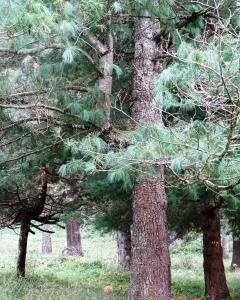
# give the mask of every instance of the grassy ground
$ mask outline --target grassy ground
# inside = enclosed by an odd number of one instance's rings
[[[8,230],[0,231],[0,300],[69,300],[88,300],[113,299],[120,300],[127,299],[127,292],[129,280],[129,276],[128,272],[121,272],[116,268],[117,255],[117,247],[115,237],[110,235],[101,236],[95,232],[92,232],[89,228],[85,228],[82,232],[82,241],[85,254],[84,258],[76,259],[61,256],[61,252],[65,247],[65,235],[64,231],[58,231],[52,237],[54,254],[50,256],[41,256],[41,235],[40,233],[35,236],[30,235],[28,251],[27,266],[27,275],[25,280],[18,280],[14,277],[18,235]],[[200,239],[195,240],[184,244],[180,242],[171,247],[173,291],[176,299],[203,299],[204,290],[202,264],[201,245]],[[228,259],[225,263],[228,282],[231,292],[235,299],[240,299],[240,273],[232,273],[229,269],[230,262]],[[109,297],[104,297],[103,287],[111,283],[115,292]]]

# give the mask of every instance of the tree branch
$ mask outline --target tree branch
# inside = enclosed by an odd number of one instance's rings
[[[226,186],[222,186],[214,183],[208,180],[204,180],[205,185],[215,190],[222,191],[230,190],[234,188],[236,186],[240,184],[240,178],[236,183]]]
[[[51,233],[52,234],[56,232],[53,231],[45,230],[36,225],[32,223],[30,223],[31,226],[42,232]]]
[[[35,54],[41,51],[49,49],[60,49],[64,48],[62,44],[54,43],[50,45],[40,45],[36,47],[32,48],[24,48],[17,50],[15,50],[7,48],[0,48],[0,53],[8,53],[18,55],[24,55]]]
[[[44,94],[52,91],[49,89],[44,89],[42,90],[38,90],[34,91],[24,92],[14,94],[6,95],[0,95],[0,100],[6,100],[14,98],[18,98],[32,96]],[[74,85],[70,85],[66,87],[62,87],[59,89],[64,90],[70,90],[82,92],[88,92],[89,90],[89,88],[82,86]]]
[[[88,41],[101,55],[105,55],[109,50],[105,45],[101,43],[99,39],[94,35],[91,33],[89,29],[85,28],[82,33],[83,37],[88,40]]]
[[[58,141],[40,149],[34,150],[23,154],[17,157],[16,157],[3,161],[0,162],[0,166],[4,164],[17,161],[32,155],[43,152],[53,147],[54,147],[63,143],[62,139],[61,141]]]

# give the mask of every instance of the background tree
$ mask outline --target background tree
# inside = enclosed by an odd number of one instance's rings
[[[203,257],[204,261],[203,265],[204,269],[205,289],[205,294],[215,299],[221,298],[230,296],[229,295],[223,263],[223,254],[221,242],[220,227],[219,203],[215,197],[215,195],[201,187],[189,190],[189,188],[172,191],[169,195],[170,204],[169,205],[169,222],[170,228],[178,236],[184,236],[187,232],[192,231],[201,232],[203,236]]]
[[[44,232],[42,232],[42,254],[51,254],[52,252],[52,243],[51,234],[49,233],[50,229],[50,226],[48,224],[44,224],[43,227]]]
[[[84,256],[81,242],[80,229],[80,225],[78,221],[74,219],[71,218],[67,221],[66,226],[67,246],[66,250],[66,255],[73,256]]]
[[[127,185],[124,189],[122,182],[114,183],[110,183],[107,177],[102,175],[95,175],[90,177],[85,183],[83,189],[85,195],[91,199],[92,206],[89,210],[93,211],[89,214],[93,216],[93,223],[96,229],[104,233],[113,232],[117,232],[118,258],[118,265],[120,269],[129,269],[131,264],[131,236],[132,214],[132,201],[131,188]]]

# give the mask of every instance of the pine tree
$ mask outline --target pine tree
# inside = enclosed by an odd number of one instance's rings
[[[130,298],[152,297],[157,299],[161,297],[170,298],[170,266],[167,243],[166,218],[167,200],[165,194],[165,186],[183,187],[197,185],[216,194],[205,208],[207,221],[219,239],[218,209],[231,192],[236,194],[239,183],[238,148],[239,132],[238,116],[239,112],[239,8],[237,0],[200,2],[180,1],[80,1],[0,1],[0,58],[1,74],[0,117],[1,149],[0,173],[1,213],[1,223],[6,227],[13,211],[15,217],[23,207],[20,200],[25,199],[32,204],[40,183],[35,181],[38,166],[45,162],[59,184],[58,172],[68,181],[106,171],[109,184],[118,183],[124,188],[133,188],[133,242],[133,262]],[[22,236],[20,243],[22,263],[25,259],[27,235],[30,230],[29,217],[37,217],[25,213],[13,223],[22,224]],[[142,262],[147,266],[147,279],[153,278],[151,285],[148,280],[138,280],[143,271],[139,263],[144,245],[147,250]],[[217,290],[209,291],[210,281],[206,279],[206,294],[214,299]],[[146,219],[153,215],[156,227],[152,227]],[[140,235],[141,225],[146,244],[141,246]],[[44,211],[42,205],[38,212],[37,220]],[[161,281],[154,274],[156,266]],[[19,272],[23,275],[24,271],[20,262]],[[153,237],[150,241],[147,237],[147,232]],[[146,217],[143,213],[145,208],[148,213]],[[210,241],[205,231],[206,242]],[[210,224],[212,216],[216,221]],[[162,264],[158,257],[164,258]],[[15,197],[8,197],[13,192]]]
[[[147,298],[158,299],[162,298],[167,299],[171,299],[170,275],[170,257],[168,248],[167,225],[166,211],[167,207],[164,178],[164,167],[156,167],[156,171],[153,176],[142,173],[140,181],[134,185],[133,200],[133,219],[132,252],[131,283],[129,293],[129,299],[143,299]],[[147,18],[135,21],[135,29],[134,38],[135,44],[133,85],[133,103],[131,116],[137,124],[145,122],[150,126],[162,123],[161,106],[156,105],[153,90],[153,82],[158,70],[154,58],[159,48],[154,38],[154,34],[159,30],[160,24],[154,20],[148,19],[148,12],[144,11],[143,15]],[[153,3],[158,5],[158,0]]]
[[[215,195],[210,191],[206,191],[202,186],[194,187],[196,188],[188,189],[189,188],[176,190],[169,193],[169,198],[170,202],[168,214],[169,214],[169,228],[179,236],[183,237],[188,232],[192,231],[201,232],[203,236],[203,258],[204,262],[203,266],[204,270],[205,288],[206,296],[215,299],[224,299],[230,296],[227,285],[223,262],[223,252],[221,242],[220,229],[220,225],[219,202]]]

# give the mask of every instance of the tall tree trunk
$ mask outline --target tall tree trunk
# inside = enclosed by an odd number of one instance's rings
[[[52,252],[52,245],[51,234],[48,232],[42,232],[42,254],[51,254]],[[43,230],[49,231],[50,227],[49,224],[44,224],[43,226]]]
[[[133,218],[132,256],[131,279],[131,285],[129,293],[129,299],[133,300],[138,299],[171,299],[170,280],[170,261],[168,247],[168,240],[166,227],[167,225],[166,215],[167,201],[164,189],[164,181],[163,168],[158,170],[155,178],[142,179],[139,185],[135,185],[134,189]]]
[[[231,266],[233,270],[240,269],[240,240],[234,240],[233,238],[233,250],[232,261]]]
[[[133,222],[132,245],[131,278],[131,282],[129,292],[129,300],[136,300],[151,299],[157,300],[162,299],[166,300],[171,299],[170,276],[170,257],[168,247],[167,224],[167,200],[165,191],[164,174],[164,167],[157,167],[155,176],[151,176],[144,173],[139,183],[134,185],[133,200]],[[155,77],[160,70],[154,59],[156,55],[159,51],[159,47],[154,39],[154,34],[161,28],[158,22],[149,18],[142,18],[136,21],[134,37],[135,43],[135,50],[133,67],[134,71],[133,80],[133,102],[131,115],[135,122],[134,126],[137,127],[139,123],[143,122],[151,126],[162,124],[162,109],[155,99],[153,90]],[[152,1],[157,5],[159,1]]]
[[[203,249],[204,263],[203,261],[205,284],[205,294],[207,299],[215,300],[219,300],[228,299],[229,295],[229,291],[227,286],[225,273],[223,261],[223,257],[221,244],[220,227],[220,222],[219,213],[217,209],[212,208],[204,212],[203,239]]]
[[[25,267],[26,263],[27,245],[28,237],[30,226],[30,221],[28,220],[23,220],[21,223],[19,238],[18,250],[17,265],[17,277],[25,277]]]
[[[118,252],[118,265],[120,269],[130,269],[131,261],[131,231],[129,230],[127,231],[118,231],[117,234]]]
[[[223,257],[224,259],[228,259],[229,257],[229,242],[228,237],[226,233],[223,233],[222,236],[222,243]]]
[[[70,256],[84,256],[81,243],[80,229],[80,225],[79,222],[73,219],[69,219],[71,220],[68,220],[66,225],[67,241],[67,252],[66,254]]]

